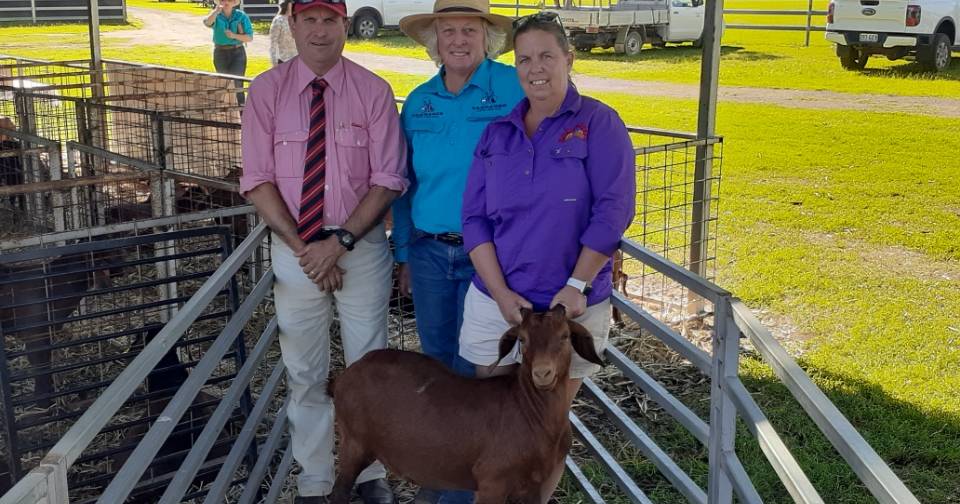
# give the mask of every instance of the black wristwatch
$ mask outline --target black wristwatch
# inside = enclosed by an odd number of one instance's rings
[[[348,251],[352,251],[354,248],[356,240],[355,236],[349,231],[345,229],[340,228],[335,230],[336,235],[339,243]]]

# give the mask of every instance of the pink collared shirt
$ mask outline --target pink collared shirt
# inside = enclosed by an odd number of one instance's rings
[[[345,222],[372,186],[379,186],[402,192],[406,190],[406,147],[392,90],[386,81],[343,56],[323,77],[329,83],[324,93],[326,116],[326,159],[324,225],[339,226]],[[242,139],[243,173],[240,179],[240,190],[243,195],[263,183],[275,183],[294,221],[298,219],[309,124],[309,111],[312,94],[310,82],[317,77],[300,59],[296,57],[261,74],[251,83],[242,119]]]

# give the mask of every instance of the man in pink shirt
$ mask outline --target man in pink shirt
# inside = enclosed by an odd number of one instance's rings
[[[275,280],[274,291],[283,361],[287,369],[290,400],[287,410],[294,456],[300,465],[297,503],[323,503],[334,482],[334,410],[326,389],[330,359],[329,332],[335,303],[340,322],[346,364],[351,364],[369,351],[387,347],[387,313],[391,282],[392,264],[382,219],[392,201],[406,189],[406,149],[391,88],[383,79],[341,56],[348,28],[344,0],[294,0],[290,26],[300,55],[261,74],[251,84],[243,116],[242,147],[244,162],[241,189],[273,231],[271,253]],[[358,492],[366,504],[393,504],[393,495],[385,479],[385,468],[377,461],[358,476]]]

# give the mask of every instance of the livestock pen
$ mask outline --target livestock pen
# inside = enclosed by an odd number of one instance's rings
[[[16,139],[23,179],[1,193],[25,200],[24,206],[0,204],[4,224],[17,223],[0,241],[0,262],[9,281],[30,282],[40,299],[0,301],[5,314],[31,306],[47,319],[2,325],[4,379],[3,404],[1,480],[12,486],[1,504],[36,502],[283,502],[288,496],[292,459],[283,411],[283,368],[276,345],[277,327],[270,296],[269,232],[237,196],[234,178],[240,165],[238,111],[232,77],[112,62],[95,72],[88,61],[32,62],[0,59],[0,114],[15,116],[19,128],[0,132]],[[632,126],[637,163],[637,217],[621,244],[613,303],[621,319],[604,356],[611,365],[586,386],[570,417],[578,441],[567,462],[571,485],[565,486],[564,500],[648,502],[665,487],[687,502],[759,502],[787,495],[798,502],[823,502],[737,374],[740,351],[757,352],[770,365],[876,498],[885,502],[917,502],[907,489],[746,308],[711,280],[716,263],[716,224],[719,212],[723,138]],[[783,484],[777,488],[755,488],[734,447],[737,418],[746,424]],[[652,420],[675,423],[696,448],[698,465],[680,464],[641,427]],[[391,299],[391,346],[411,349],[417,346],[409,301]],[[682,368],[706,386],[696,395],[663,378],[664,367]],[[71,278],[76,291],[48,297],[63,277]],[[636,456],[652,463],[657,475],[637,472]]]

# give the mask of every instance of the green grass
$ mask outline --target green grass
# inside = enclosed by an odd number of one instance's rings
[[[922,71],[916,63],[899,60],[895,62],[874,58],[864,72],[850,72],[841,68],[831,46],[819,34],[815,34],[810,47],[803,47],[802,34],[793,33],[728,30],[723,39],[720,79],[721,85],[832,91],[857,93],[923,96],[960,97],[960,59],[945,72],[937,75]],[[688,45],[661,48],[646,48],[636,57],[614,54],[613,50],[594,49],[592,53],[576,53],[574,73],[629,80],[657,81],[695,85],[700,79],[700,50]],[[371,41],[348,41],[347,50],[409,57],[429,60],[424,50],[405,37],[394,34]],[[500,62],[513,63],[513,53],[500,57]]]
[[[811,47],[804,47],[804,32],[780,32],[727,29],[722,42],[721,84],[729,86],[748,86],[911,96],[960,97],[960,61],[956,61],[946,72],[938,75],[925,72],[915,63],[903,60],[891,62],[881,57],[874,57],[864,72],[850,72],[841,68],[832,46],[825,40],[822,31],[811,34]],[[700,51],[688,45],[660,48],[645,47],[639,56],[616,55],[612,50],[595,49],[590,53],[578,53],[573,71],[580,74],[624,79],[693,84],[698,82],[700,73]],[[352,41],[347,44],[350,50],[428,59],[422,48],[394,32],[373,41]],[[726,8],[791,10],[806,9],[806,2],[786,0],[780,1],[735,0],[726,2]],[[802,25],[806,23],[806,16],[761,16],[731,15],[726,18],[727,24],[779,24]],[[826,2],[817,0],[813,9],[826,9]],[[816,16],[812,24],[822,26],[825,22],[822,16]],[[501,61],[512,63],[512,54],[502,57]],[[513,10],[507,9],[500,13],[513,15]]]
[[[199,2],[181,0],[169,2],[161,2],[157,0],[126,0],[127,7],[144,8],[190,14],[201,16],[209,13],[211,9],[205,7]]]

